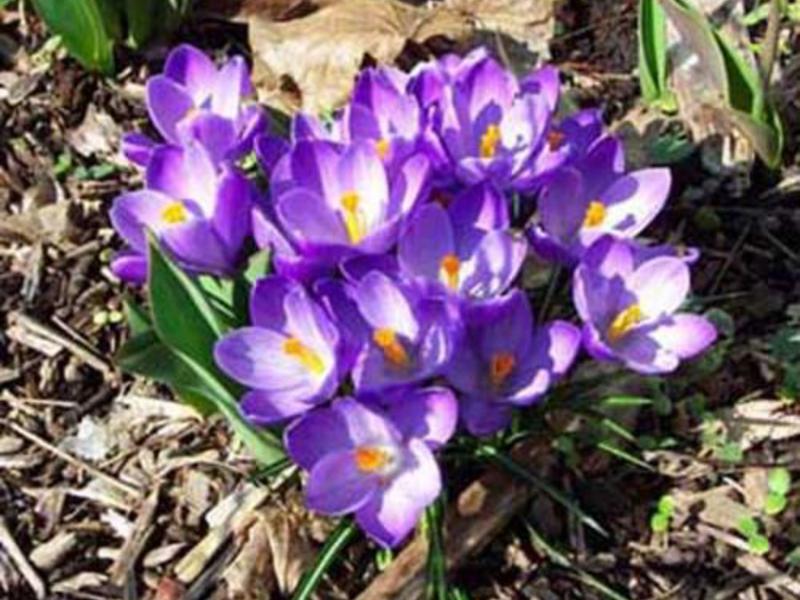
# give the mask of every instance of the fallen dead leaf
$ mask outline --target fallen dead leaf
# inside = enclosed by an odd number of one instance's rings
[[[280,110],[291,112],[302,110],[317,113],[337,108],[347,100],[355,77],[367,56],[379,63],[393,63],[409,41],[420,44],[431,38],[441,36],[460,42],[466,41],[478,31],[493,31],[513,38],[532,49],[541,49],[552,31],[552,0],[453,0],[420,7],[393,0],[339,0],[301,18],[278,23],[259,13],[250,17],[250,41],[254,54],[254,79],[260,100]]]

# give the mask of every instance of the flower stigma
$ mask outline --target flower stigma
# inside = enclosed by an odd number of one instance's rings
[[[498,146],[501,140],[501,135],[499,126],[495,124],[490,124],[486,129],[485,133],[481,136],[479,152],[480,152],[480,158],[487,159],[493,158],[496,154]]]
[[[393,456],[386,450],[382,448],[374,446],[361,446],[355,449],[354,459],[358,470],[364,473],[373,473],[385,470],[393,461]]]
[[[461,263],[458,257],[452,253],[447,253],[442,259],[440,263],[440,275],[448,287],[452,290],[457,290],[459,285],[459,279]]]
[[[384,138],[379,138],[375,143],[375,148],[378,155],[381,160],[385,160],[389,152],[390,148],[390,143],[388,139]]]
[[[514,355],[509,352],[497,352],[491,357],[489,374],[490,380],[493,386],[498,387],[502,386],[514,370],[516,363]]]
[[[179,201],[172,201],[164,207],[161,213],[161,219],[165,224],[174,225],[185,222],[188,218],[188,212],[184,204]]]
[[[316,375],[322,374],[325,369],[324,363],[318,354],[313,350],[304,344],[297,338],[290,337],[284,341],[283,348],[284,353],[300,362],[306,370]]]
[[[340,203],[343,210],[343,218],[348,237],[351,243],[357,244],[362,240],[365,235],[365,227],[362,215],[359,209],[360,199],[358,193],[354,191],[347,191],[341,195]]]
[[[624,337],[636,326],[644,319],[644,315],[639,305],[635,303],[629,306],[618,314],[612,322],[607,331],[607,337],[611,342],[615,342]]]
[[[588,228],[595,227],[602,225],[606,216],[606,210],[605,205],[601,202],[596,200],[590,202],[585,215],[583,226]]]
[[[382,351],[386,360],[394,366],[399,367],[406,367],[411,363],[408,354],[393,330],[388,328],[379,328],[374,331],[373,336],[373,341]]]

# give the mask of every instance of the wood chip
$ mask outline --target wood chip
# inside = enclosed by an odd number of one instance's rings
[[[152,550],[145,555],[142,561],[143,566],[147,568],[152,568],[157,567],[172,560],[179,553],[186,547],[186,543],[172,543]]]
[[[43,600],[46,596],[46,589],[44,584],[26,557],[17,544],[10,532],[7,526],[4,518],[0,517],[0,544],[9,556],[34,593],[35,597],[39,600]]]
[[[134,567],[145,545],[153,530],[153,522],[158,504],[160,489],[158,485],[147,498],[139,509],[139,513],[135,522],[133,531],[124,544],[117,559],[109,570],[109,575],[112,583],[122,586],[128,576],[133,576]]]
[[[49,572],[61,563],[73,549],[77,546],[79,538],[76,533],[68,531],[62,531],[51,539],[37,546],[30,554],[30,560],[36,567],[45,572]]]

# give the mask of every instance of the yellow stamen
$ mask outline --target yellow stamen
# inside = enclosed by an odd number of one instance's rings
[[[484,134],[481,136],[479,152],[480,152],[480,157],[486,159],[494,157],[497,151],[497,148],[501,140],[500,128],[494,124],[490,124],[487,128]]]
[[[496,387],[501,386],[511,374],[515,367],[516,361],[514,355],[508,352],[497,352],[492,357],[490,363],[490,382]]]
[[[313,350],[304,344],[297,338],[291,337],[285,340],[283,346],[284,353],[296,359],[310,372],[316,375],[320,375],[326,370],[323,362],[319,355]]]
[[[171,225],[179,224],[185,222],[188,218],[188,212],[184,204],[178,201],[173,201],[165,206],[161,213],[161,218],[164,223]]]
[[[365,235],[365,227],[362,215],[359,209],[360,199],[358,193],[354,191],[348,191],[341,195],[340,203],[343,211],[343,218],[346,230],[351,243],[356,244],[362,240]]]
[[[627,334],[644,319],[644,315],[639,305],[634,303],[619,313],[612,322],[607,331],[607,337],[612,342],[616,342]]]
[[[563,143],[566,137],[565,133],[555,130],[551,130],[547,135],[547,140],[548,146],[551,151],[555,151],[559,149]]]
[[[389,453],[382,449],[369,446],[363,446],[355,449],[355,462],[358,469],[363,472],[370,473],[380,470],[389,464],[391,460]]]
[[[440,263],[440,269],[447,286],[453,290],[458,289],[459,283],[460,268],[461,264],[459,259],[455,254],[449,253],[443,257]]]
[[[385,159],[390,149],[390,141],[384,138],[380,138],[375,143],[375,148],[378,155],[381,160]]]
[[[591,201],[587,209],[584,220],[583,226],[588,228],[600,226],[604,222],[606,215],[606,209],[604,204],[599,201]]]
[[[375,329],[373,336],[373,341],[383,352],[385,359],[393,365],[397,367],[407,367],[410,362],[407,352],[393,330],[386,328]]]

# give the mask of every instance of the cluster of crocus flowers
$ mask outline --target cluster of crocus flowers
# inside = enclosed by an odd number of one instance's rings
[[[171,53],[163,72],[148,83],[148,107],[163,144],[137,134],[126,137],[124,152],[145,170],[146,188],[117,198],[111,220],[129,246],[116,257],[113,268],[122,278],[140,282],[146,277],[146,235],[149,231],[188,273],[234,276],[243,267],[247,247],[269,249],[273,272],[252,286],[247,326],[229,331],[216,344],[213,357],[222,371],[245,388],[240,411],[255,425],[283,428],[287,454],[308,473],[308,506],[330,515],[352,514],[366,533],[383,546],[394,546],[408,537],[423,510],[442,490],[442,477],[435,455],[459,429],[477,436],[493,435],[507,426],[515,409],[538,403],[568,373],[583,347],[590,357],[647,374],[669,372],[713,343],[717,332],[705,318],[679,311],[690,289],[689,266],[698,256],[666,246],[646,246],[634,239],[655,219],[669,195],[670,175],[666,169],[625,170],[623,144],[605,131],[598,111],[585,110],[559,118],[559,72],[547,66],[519,80],[483,50],[423,63],[408,73],[389,67],[369,68],[357,79],[350,103],[327,119],[301,113],[293,117],[289,140],[268,135],[261,108],[249,101],[249,77],[243,62],[235,58],[219,69],[199,51],[183,46]],[[519,283],[523,263],[533,255],[571,270],[574,310],[560,306],[564,320],[536,322],[531,300]],[[246,177],[236,162],[253,151],[263,172]]]

